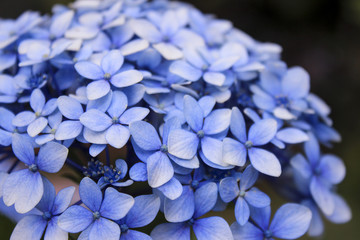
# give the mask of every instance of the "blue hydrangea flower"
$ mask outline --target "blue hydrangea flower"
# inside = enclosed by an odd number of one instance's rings
[[[242,114],[238,108],[234,107],[232,111],[230,127],[232,133],[237,140],[230,138],[225,138],[223,142],[223,159],[226,163],[238,166],[243,166],[246,162],[247,156],[248,154],[251,163],[255,169],[262,173],[272,176],[280,177],[281,171],[281,166],[278,159],[273,153],[259,147],[268,143],[274,138],[277,132],[277,124],[275,120],[271,119],[266,119],[255,122],[250,128],[247,136],[246,129],[245,120]]]
[[[135,197],[135,201],[134,205],[130,210],[126,216],[126,217],[118,221],[119,226],[120,224],[121,233],[120,240],[140,240],[138,239],[147,240],[151,240],[152,238],[146,234],[133,229],[140,228],[146,226],[154,220],[157,215],[160,208],[160,198],[153,194],[151,195],[142,195]]]
[[[84,131],[84,138],[91,143],[100,144],[107,144],[107,143],[116,148],[122,148],[127,142],[130,136],[130,133],[127,126],[132,122],[142,120],[148,115],[149,111],[147,108],[135,107],[127,109],[128,103],[127,97],[123,92],[115,91],[112,95],[112,100],[106,114],[98,109],[90,109],[88,110],[80,116],[80,122],[86,127]]]
[[[55,97],[46,102],[45,96],[40,89],[35,89],[32,93],[30,99],[30,105],[33,111],[22,111],[16,115],[12,122],[14,126],[19,127],[27,127],[27,131],[30,137],[35,137],[44,130],[48,123],[48,119],[46,117],[55,111],[57,107],[56,101]]]
[[[230,227],[232,231],[235,239],[251,239],[258,240],[279,238],[280,239],[296,239],[305,234],[309,227],[312,215],[310,210],[302,205],[289,203],[290,204],[285,204],[279,208],[275,214],[270,225],[270,217],[271,211],[270,207],[262,208],[255,208],[250,212],[252,213],[251,217],[255,224],[248,222],[243,226],[242,226],[236,222]]]
[[[250,164],[245,170],[241,176],[240,181],[240,185],[237,181],[235,177],[228,177],[221,180],[219,186],[219,192],[221,197],[224,202],[228,202],[233,201],[236,197],[235,212],[235,216],[238,223],[243,226],[249,220],[250,214],[250,210],[249,205],[258,208],[262,208],[266,207],[270,205],[270,198],[264,193],[255,187],[253,187],[258,177],[258,173]]]
[[[37,206],[37,209],[40,211],[33,214],[27,215],[20,220],[15,227],[10,238],[11,240],[30,239],[36,240],[40,240],[44,233],[44,240],[54,240],[52,239],[64,240],[68,239],[68,233],[61,229],[57,224],[60,214],[66,210],[70,203],[74,193],[76,187],[68,187],[63,189],[56,195],[54,186],[46,179],[44,177],[44,194],[41,200]]]
[[[175,129],[170,132],[168,140],[168,147],[169,153],[177,157],[185,159],[190,159],[194,157],[198,150],[199,145],[205,157],[212,163],[221,166],[229,166],[222,161],[221,150],[222,148],[221,135],[227,132],[230,122],[231,111],[228,109],[218,109],[211,112],[214,103],[213,101],[205,98],[203,102],[199,103],[189,95],[184,96],[184,116],[189,127],[192,131],[188,131],[183,129]],[[220,136],[220,140],[216,139]]]
[[[294,156],[291,160],[291,166],[306,180],[302,183],[308,185],[312,196],[319,207],[326,215],[331,215],[335,208],[335,204],[331,190],[332,185],[340,183],[344,179],[346,170],[345,171],[345,166],[341,159],[334,155],[329,154],[321,155],[320,151],[320,147],[318,142],[312,134],[310,140],[304,144],[307,160],[300,154]]]
[[[190,239],[190,229],[192,228],[198,240],[215,239],[225,239],[232,240],[233,237],[228,224],[223,218],[217,216],[204,218],[199,218],[213,209],[217,200],[217,187],[215,183],[208,183],[195,191],[195,194],[189,187],[185,187],[182,196],[175,200],[170,200],[172,206],[165,209],[165,217],[170,223],[161,224],[154,228],[150,236],[155,240],[169,239],[180,240]],[[183,209],[180,211],[177,209]]]
[[[108,166],[104,166],[103,169],[103,176],[99,179],[98,184],[100,187],[102,189],[108,185],[111,185],[115,187],[125,187],[130,186],[133,182],[132,180],[128,180],[124,182],[118,182],[121,180],[126,176],[128,169],[127,163],[123,160],[118,158],[115,162],[115,168],[110,167]]]
[[[79,191],[81,200],[87,208],[76,205],[69,207],[65,212],[60,215],[58,222],[59,227],[68,232],[73,233],[82,232],[79,237],[82,239],[98,239],[119,240],[121,232],[119,225],[114,222],[124,217],[129,211],[134,204],[134,200],[131,196],[119,192],[111,187],[106,189],[104,195],[104,197],[98,185],[89,178],[85,177],[80,184]]]
[[[75,68],[78,73],[85,78],[92,80],[94,81],[87,85],[87,96],[89,100],[94,100],[100,98],[104,96],[109,92],[111,87],[109,82],[116,87],[121,88],[127,87],[135,84],[141,81],[143,77],[139,71],[133,70],[127,70],[120,71],[124,63],[124,59],[121,53],[117,50],[112,50],[104,56],[101,60],[101,66],[89,61],[82,61],[75,64]]]
[[[43,179],[44,178],[39,171],[50,173],[57,173],[63,166],[68,154],[68,149],[64,146],[58,143],[50,142],[42,146],[39,151],[38,156],[35,156],[34,150],[32,145],[28,139],[18,134],[13,134],[12,148],[16,157],[27,166],[27,168],[13,172],[7,177],[3,187],[3,197],[4,203],[8,206],[15,204],[16,211],[20,213],[25,213],[31,210],[38,204],[42,197],[44,192]]]

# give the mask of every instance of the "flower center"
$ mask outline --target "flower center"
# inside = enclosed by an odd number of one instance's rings
[[[276,102],[278,106],[281,106],[287,108],[289,106],[290,102],[288,98],[286,97],[288,96],[283,95],[279,95],[275,97]]]
[[[112,120],[113,124],[119,124],[119,118],[117,117],[113,117]]]
[[[31,164],[28,168],[31,172],[35,172],[34,173],[38,171],[38,168],[36,164]]]
[[[111,78],[111,74],[109,73],[105,73],[104,75],[104,79],[109,80]]]
[[[51,219],[52,215],[50,212],[44,212],[42,216],[44,220],[48,221],[49,220]]]
[[[42,114],[39,112],[35,112],[35,116],[38,117]]]
[[[93,213],[93,218],[94,220],[98,220],[101,216],[99,212],[97,211]]]
[[[272,238],[272,231],[271,230],[268,230],[264,231],[264,236],[267,240],[268,239]]]
[[[241,190],[239,194],[240,197],[244,197],[246,193],[245,191]]]
[[[251,149],[253,146],[253,142],[251,141],[247,141],[245,142],[245,146],[247,149]]]
[[[120,225],[121,233],[126,233],[129,229],[129,228],[126,224],[122,224]]]
[[[203,130],[199,130],[197,133],[197,135],[199,138],[203,138],[204,136],[205,135]]]
[[[166,144],[163,144],[160,149],[161,152],[166,153],[168,152],[168,148]]]

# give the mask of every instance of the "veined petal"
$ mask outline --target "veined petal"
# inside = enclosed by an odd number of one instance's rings
[[[277,123],[275,120],[271,119],[265,119],[256,122],[250,127],[248,140],[252,142],[254,146],[260,146],[265,144],[272,140],[275,136],[277,131]]]
[[[35,155],[33,147],[28,138],[25,137],[19,134],[13,134],[12,137],[12,148],[13,152],[18,159],[27,165],[31,165],[31,164],[35,163]]]
[[[11,235],[10,240],[16,240],[29,239],[40,240],[43,233],[47,224],[47,221],[43,219],[43,217],[39,215],[28,215],[30,216],[26,216],[19,221],[15,227]]]
[[[75,138],[80,135],[81,132],[83,128],[83,126],[80,121],[74,121],[68,120],[70,121],[63,121],[58,127],[55,134],[55,139],[58,140],[66,140]]]
[[[164,184],[170,180],[173,176],[174,172],[174,170],[170,161],[167,155],[166,154],[159,151],[158,151],[153,154],[147,159],[147,166],[148,180],[149,184],[152,188],[156,188]]]
[[[119,124],[113,124],[106,132],[106,136],[105,136],[108,143],[112,146],[118,149],[122,148],[128,141],[130,136],[130,133],[127,127],[125,127]]]
[[[126,216],[125,221],[126,224],[131,228],[136,228],[145,226],[152,222],[155,218],[156,217],[160,207],[160,198],[154,194],[150,194],[152,195],[142,195],[135,197],[135,203]]]
[[[143,78],[143,76],[140,71],[134,70],[128,70],[119,73],[113,76],[110,81],[115,86],[119,88],[128,87],[140,82]]]
[[[79,119],[82,113],[83,113],[83,109],[81,105],[76,99],[66,96],[60,96],[57,101],[57,104],[60,111],[66,118],[75,120]]]
[[[197,152],[199,141],[198,137],[194,133],[184,130],[180,129],[176,129],[172,131],[171,131],[169,135],[168,142],[168,147],[169,153],[177,157],[184,159],[190,159],[194,157]]]
[[[76,233],[85,230],[93,221],[93,213],[83,207],[76,205],[69,207],[63,214],[61,214],[58,220],[58,224],[60,228],[68,232],[72,233]]]
[[[217,202],[218,190],[216,183],[210,182],[211,183],[207,183],[196,190],[194,195],[195,199],[195,207],[194,218],[197,218],[202,216],[208,212],[212,210],[216,203]]]
[[[161,144],[160,139],[156,130],[151,124],[143,121],[135,121],[137,122],[132,122],[129,126],[130,132],[132,136],[132,137],[138,146],[144,150],[150,151],[155,150],[159,150],[161,146]]]
[[[34,112],[41,112],[45,104],[46,99],[45,98],[45,97],[40,89],[34,89],[30,97],[30,105]]]
[[[90,109],[81,115],[80,120],[81,123],[86,127],[94,131],[103,131],[107,129],[112,125],[112,121],[110,117],[104,113],[96,109]]]
[[[84,77],[92,80],[96,80],[103,79],[104,77],[104,73],[100,66],[91,62],[86,61],[82,61],[75,64],[75,66],[74,66],[76,70],[80,75]]]
[[[231,110],[227,109],[217,109],[212,112],[205,118],[204,123],[203,130],[206,134],[210,135],[213,134],[217,134],[224,131],[229,127],[231,118]]]
[[[248,222],[243,226],[242,226],[236,222],[231,225],[231,230],[235,239],[257,240],[263,240],[264,238],[262,230],[261,230],[253,225],[252,223]]]
[[[68,149],[64,146],[61,144],[54,142],[49,142],[40,148],[37,161],[38,168],[43,171],[51,173],[55,173],[59,171],[62,167],[63,166],[68,155]]]
[[[23,111],[18,114],[13,118],[12,123],[13,125],[19,127],[23,127],[28,125],[35,120],[36,117],[34,113],[29,111]]]
[[[244,166],[246,162],[247,152],[245,146],[241,143],[231,138],[225,138],[223,141],[223,147],[222,152],[223,156],[223,161],[228,164],[238,166]]]
[[[276,156],[272,153],[268,151],[258,148],[252,148],[248,150],[250,160],[254,168],[260,172],[267,175],[277,177],[281,175],[281,166],[279,161]]]
[[[129,125],[131,123],[136,121],[140,121],[144,119],[149,113],[150,112],[149,109],[141,107],[134,107],[125,111],[121,117],[120,118],[120,122],[123,124]]]
[[[157,50],[166,60],[175,60],[179,59],[183,57],[183,52],[178,48],[174,45],[170,43],[160,42],[162,43],[153,44],[153,48]]]
[[[193,227],[195,234],[198,240],[232,240],[234,239],[232,233],[228,224],[224,219],[220,217],[214,216],[215,217],[211,217],[199,219],[196,220]]]
[[[174,200],[166,199],[165,198],[164,206],[164,210],[165,218],[170,222],[183,222],[188,220],[193,216],[195,209],[194,199],[194,195],[193,190],[189,188],[191,187],[185,186],[184,185],[183,190],[183,191],[180,197]]]
[[[199,80],[202,75],[202,71],[196,68],[195,68],[185,61],[179,60],[180,61],[176,61],[171,64],[169,70],[170,72],[179,76],[187,80],[191,81],[195,81]]]
[[[238,195],[240,191],[239,192],[239,187],[237,181],[234,177],[227,177],[223,179],[222,179],[219,184],[219,193],[222,200],[227,203],[235,199]]]
[[[101,206],[102,200],[102,193],[99,187],[94,181],[87,177],[84,177],[80,183],[79,190],[80,197],[83,203],[91,210],[95,212],[99,210]]]
[[[115,74],[121,67],[123,65],[124,59],[120,51],[118,50],[112,50],[104,56],[101,62],[101,66],[103,71],[105,74],[107,73],[111,75]]]
[[[99,212],[100,212],[101,216],[110,219],[114,220],[118,220],[126,216],[126,215],[132,207],[134,204],[134,198],[127,194],[121,193],[113,188],[110,187],[105,190],[104,200],[103,201]]]
[[[251,206],[259,208],[262,208],[270,205],[271,200],[270,199],[267,195],[258,189],[254,187],[247,192],[246,193],[244,198]]]
[[[42,117],[41,117],[39,118],[38,118],[34,121],[28,125],[27,129],[27,133],[28,133],[30,137],[34,137],[36,136],[44,130],[48,123],[48,120],[46,118]]]
[[[183,101],[184,108],[183,110],[185,118],[187,122],[193,130],[197,132],[198,131],[202,129],[204,115],[202,110],[200,106],[194,98],[188,95],[185,95],[184,98],[184,103]]]
[[[165,223],[159,225],[155,227],[151,233],[151,235],[152,239],[157,240],[171,239],[174,240],[190,240],[190,227],[185,223]]]
[[[250,216],[250,210],[248,204],[243,197],[238,197],[235,206],[235,214],[236,220],[241,226],[245,225],[248,221]]]
[[[87,85],[87,98],[90,100],[95,100],[100,98],[104,96],[109,93],[110,89],[110,85],[107,81],[103,80],[96,80]]]
[[[231,115],[230,128],[233,135],[239,140],[243,143],[245,143],[247,139],[246,130],[245,120],[242,113],[241,112],[237,107],[233,107],[232,110]]]

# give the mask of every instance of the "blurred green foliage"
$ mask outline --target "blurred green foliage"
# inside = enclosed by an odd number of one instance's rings
[[[344,141],[336,146],[331,151],[343,158],[347,167],[347,176],[345,180],[339,187],[340,194],[344,196],[349,203],[353,211],[353,219],[349,224],[341,225],[327,224],[325,235],[320,239],[333,240],[345,239],[350,240],[358,240],[360,235],[360,192],[359,188],[360,182],[360,124],[360,66],[360,0],[205,0],[186,0],[205,12],[216,14],[218,17],[231,20],[235,26],[245,31],[258,40],[278,43],[284,47],[283,58],[289,66],[300,65],[308,70],[312,78],[311,86],[312,90],[326,101],[332,108],[332,117],[336,127],[342,135]],[[0,18],[14,18],[24,11],[29,9],[49,13],[52,5],[56,3],[69,3],[69,0],[14,0],[8,1],[0,0]],[[9,239],[10,233],[13,226],[6,218],[0,216],[0,239]]]

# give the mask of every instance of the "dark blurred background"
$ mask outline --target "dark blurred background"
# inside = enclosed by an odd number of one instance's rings
[[[243,30],[258,40],[279,43],[283,48],[283,58],[289,66],[300,65],[309,71],[312,79],[311,84],[312,91],[324,99],[332,108],[332,116],[335,128],[342,134],[343,141],[334,147],[333,152],[343,158],[347,167],[347,177],[339,187],[339,193],[346,198],[353,211],[353,217],[352,222],[342,225],[327,224],[325,235],[319,239],[334,240],[344,239],[349,240],[360,240],[360,85],[360,0],[186,0],[205,12],[217,14],[218,18],[230,19],[236,27]],[[48,13],[54,3],[69,3],[71,0],[0,0],[0,18],[15,18],[24,11],[30,9]],[[0,216],[0,239],[9,239],[13,224],[5,218]]]

